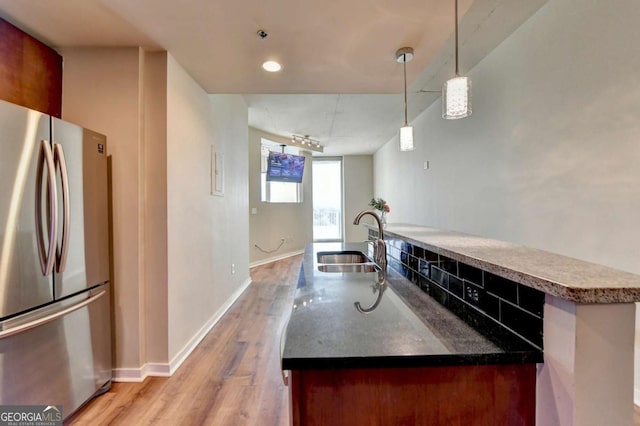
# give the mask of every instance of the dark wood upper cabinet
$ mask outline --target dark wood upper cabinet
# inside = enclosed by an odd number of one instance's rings
[[[0,18],[0,99],[33,109],[61,118],[62,102],[62,57],[56,51],[4,20]]]

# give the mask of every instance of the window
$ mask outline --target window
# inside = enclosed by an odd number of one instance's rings
[[[272,151],[282,152],[282,145],[266,139],[262,139],[261,148],[261,201],[271,203],[303,203],[303,188],[302,183],[268,181],[266,180],[269,152]],[[299,155],[299,150],[293,147],[285,146],[283,152],[290,154]]]
[[[342,158],[322,157],[313,159],[313,235],[314,241],[343,241],[342,185]]]

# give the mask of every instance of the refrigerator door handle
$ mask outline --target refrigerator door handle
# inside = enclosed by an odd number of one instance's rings
[[[86,299],[81,302],[66,308],[62,310],[26,323],[10,328],[6,330],[0,331],[0,340],[1,340],[43,325],[65,316],[94,302],[102,297],[106,294],[106,290],[101,290],[100,292]]]
[[[56,169],[60,169],[62,193],[63,212],[62,225],[62,235],[60,247],[57,248],[56,255],[56,269],[59,273],[64,271],[66,266],[68,250],[70,213],[69,188],[68,175],[64,153],[62,145],[54,143],[54,161]]]
[[[48,140],[41,140],[40,145],[40,151],[38,156],[36,180],[35,203],[35,209],[36,231],[38,242],[38,252],[42,273],[45,277],[51,274],[54,266],[57,235],[57,220],[58,208],[55,181],[55,168],[52,152]],[[45,163],[47,168],[47,201],[48,213],[47,217],[48,233],[48,249],[45,248],[45,244],[42,226],[42,176]]]

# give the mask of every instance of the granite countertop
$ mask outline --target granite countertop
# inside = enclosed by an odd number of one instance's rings
[[[496,240],[461,233],[422,226],[406,224],[389,224],[384,231],[386,236],[397,236],[419,246],[514,281],[567,300],[579,303],[626,303],[640,301],[640,276],[608,267],[536,249]],[[378,227],[369,227],[376,231]]]
[[[284,338],[282,366],[283,370],[353,368],[383,368],[484,364],[529,363],[542,362],[542,352],[516,337],[490,339],[482,335],[397,273],[389,269],[386,288],[376,309],[369,313],[358,312],[353,303],[359,301],[364,308],[374,304],[378,294],[375,285],[379,272],[356,272],[346,273],[322,272],[318,271],[317,252],[324,251],[357,250],[372,256],[370,244],[364,243],[316,243],[307,246],[296,291],[293,309]]]

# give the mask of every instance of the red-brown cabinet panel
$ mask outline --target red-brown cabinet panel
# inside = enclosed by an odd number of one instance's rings
[[[535,364],[490,365],[443,367],[383,369],[318,370],[304,370],[292,371],[290,383],[292,424],[309,426],[314,425],[410,425],[447,426],[462,425],[489,426],[502,425],[523,426],[535,424]]]
[[[60,118],[62,105],[62,58],[57,52],[6,21],[0,18],[0,99],[42,112]]]

